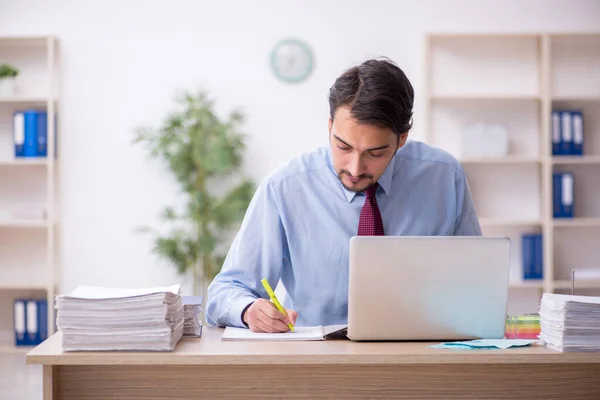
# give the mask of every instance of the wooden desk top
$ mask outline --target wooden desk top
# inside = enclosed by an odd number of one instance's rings
[[[541,346],[533,346],[503,350],[469,350],[465,351],[429,348],[427,342],[355,342],[348,340],[336,340],[309,342],[248,342],[220,341],[223,329],[204,326],[202,338],[182,338],[174,352],[63,352],[59,332],[29,352],[26,358],[28,364],[61,365],[258,365],[291,364],[352,364],[356,365],[381,364],[514,364],[518,363],[537,364],[586,363],[600,364],[600,353],[564,353],[556,352]]]

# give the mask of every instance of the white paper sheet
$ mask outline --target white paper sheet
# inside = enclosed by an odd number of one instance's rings
[[[257,341],[312,341],[325,340],[327,335],[340,330],[346,327],[346,325],[332,325],[330,326],[322,326],[294,327],[294,332],[270,333],[259,333],[253,332],[249,329],[245,328],[226,327],[221,340]]]

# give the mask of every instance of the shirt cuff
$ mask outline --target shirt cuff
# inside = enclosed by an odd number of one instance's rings
[[[232,325],[236,327],[247,328],[248,326],[243,322],[242,317],[242,313],[246,307],[247,307],[252,303],[258,299],[251,296],[246,296],[234,302],[230,310],[230,321]]]

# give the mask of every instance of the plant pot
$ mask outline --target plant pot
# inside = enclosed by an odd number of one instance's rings
[[[8,96],[12,96],[14,94],[15,78],[0,78],[0,97]]]

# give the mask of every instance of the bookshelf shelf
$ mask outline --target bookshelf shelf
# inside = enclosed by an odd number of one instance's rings
[[[481,227],[514,227],[514,228],[531,226],[532,227],[539,227],[544,223],[540,220],[516,219],[488,218],[481,218],[479,219]]]
[[[600,280],[596,279],[575,279],[575,290],[582,289],[600,289]],[[557,289],[572,289],[572,284],[571,280],[556,280],[554,283],[554,287]]]
[[[46,158],[33,158],[29,159],[24,159],[4,160],[0,160],[0,167],[10,167],[33,166],[47,166],[49,162]]]
[[[55,292],[59,289],[57,267],[56,238],[58,224],[56,214],[57,160],[49,155],[55,154],[59,100],[59,86],[58,40],[51,36],[20,37],[16,36],[0,36],[0,59],[18,69],[20,73],[15,80],[14,94],[0,97],[0,244],[0,326],[0,353],[26,351],[32,347],[16,347],[14,343],[14,299],[46,300],[47,304],[48,335],[53,335],[55,326],[55,315],[54,304]],[[16,158],[13,140],[13,123],[14,113],[29,108],[47,112],[46,149],[49,157],[31,158]]]
[[[552,223],[555,228],[566,228],[587,227],[600,227],[600,218],[575,218],[569,219],[567,218],[563,219],[557,218],[553,219]]]
[[[47,44],[49,37],[47,36],[10,36],[0,35],[0,50],[4,47],[18,47],[18,48],[30,46],[39,47],[43,47]]]
[[[25,354],[32,350],[35,346],[23,346],[18,347],[13,345],[7,344],[0,344],[0,354]]]
[[[600,102],[600,95],[596,96],[597,95],[581,95],[579,96],[554,96],[552,97],[552,101],[559,102]]]
[[[43,105],[49,102],[54,100],[48,98],[31,96],[10,96],[8,97],[4,96],[0,96],[0,104],[28,105]]]
[[[463,165],[470,164],[537,164],[541,162],[541,159],[532,157],[520,156],[505,156],[507,157],[483,158],[462,158],[459,160]]]
[[[48,290],[47,286],[43,284],[29,283],[16,283],[4,282],[0,284],[0,290],[5,291],[23,291],[32,290],[37,291]]]
[[[42,220],[0,220],[0,229],[7,228],[48,228],[50,225],[48,221]]]
[[[540,96],[534,95],[508,94],[496,94],[474,93],[472,94],[439,94],[431,97],[431,101],[450,102],[454,101],[465,102],[470,102],[487,101],[491,102],[500,101],[539,101],[541,100]]]
[[[539,289],[550,292],[570,288],[570,281],[564,281],[571,269],[600,268],[600,248],[594,243],[600,234],[600,149],[600,34],[546,33],[526,34],[450,34],[438,33],[426,35],[424,42],[424,84],[426,97],[425,112],[425,141],[450,152],[461,162],[467,175],[484,235],[511,237],[512,244],[510,287],[520,289],[518,293]],[[552,109],[580,109],[583,114],[584,156],[552,156]],[[553,219],[552,172],[572,172],[574,176],[574,201],[575,219]],[[537,281],[523,280],[521,237],[527,233],[541,233],[543,237],[543,279]],[[494,158],[473,157],[472,134],[488,133],[480,126],[504,126],[506,133],[506,149]],[[600,290],[600,281],[576,281],[576,287]],[[527,309],[531,312],[538,312],[540,296],[529,296]],[[520,299],[509,298],[509,303]]]
[[[520,281],[514,281],[509,283],[510,288],[521,288],[528,289],[532,288],[541,289],[543,288],[543,280],[524,280]]]
[[[600,164],[600,155],[586,155],[584,156],[554,156],[552,159],[552,164],[557,165],[561,165],[592,164]]]

